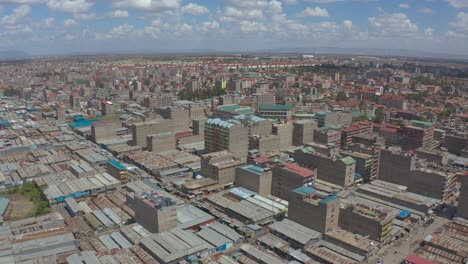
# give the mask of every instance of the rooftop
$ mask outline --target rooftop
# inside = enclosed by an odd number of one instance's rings
[[[293,106],[291,105],[280,105],[266,104],[262,104],[264,105],[260,105],[259,108],[261,110],[284,110],[288,111],[293,109]]]

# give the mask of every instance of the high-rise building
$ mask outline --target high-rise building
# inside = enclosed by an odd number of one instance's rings
[[[160,153],[165,151],[174,150],[176,149],[176,141],[175,134],[172,132],[167,132],[165,133],[154,134],[148,135],[146,136],[147,140],[146,146],[148,151],[153,152]]]
[[[407,108],[407,102],[405,98],[399,95],[384,95],[379,98],[379,104],[384,105],[389,108],[393,108],[402,110],[406,110]]]
[[[109,116],[115,114],[115,107],[113,102],[109,101],[103,101],[105,102],[101,102],[101,109],[102,115],[107,116]]]
[[[226,120],[226,121],[219,118],[213,119],[208,119],[205,125],[205,152],[208,153],[220,151],[227,150],[233,153],[239,157],[246,157],[248,149],[248,130],[241,121],[233,119]]]
[[[355,180],[355,170],[356,162],[353,158],[348,156],[344,157],[335,154],[327,155],[315,150],[314,147],[309,146],[296,150],[294,154],[295,161],[308,167],[318,168],[317,178],[337,185],[348,187],[354,184]]]
[[[170,120],[164,119],[160,119],[152,121],[135,123],[131,125],[130,129],[132,133],[132,140],[131,145],[136,146],[146,147],[147,141],[146,136],[148,135],[172,132],[172,124]]]
[[[177,208],[176,201],[162,193],[157,193],[150,191],[151,192],[136,193],[132,192],[127,194],[126,201],[130,208],[134,209],[136,222],[143,226],[149,231],[153,233],[159,233],[172,230],[173,228],[177,227]]]
[[[167,119],[171,121],[171,127],[172,125],[174,133],[189,131],[190,121],[190,114],[188,109],[177,107],[164,107],[158,109],[158,113],[165,119]]]
[[[258,193],[263,196],[270,195],[271,191],[272,179],[272,172],[270,168],[264,168],[254,165],[246,165],[241,167],[237,167],[235,170],[235,185],[246,188],[250,190]]]
[[[318,127],[323,127],[328,125],[343,126],[347,126],[351,124],[352,122],[352,117],[351,113],[344,112],[340,112],[322,111],[324,112],[319,112],[315,114],[315,119],[318,123]]]
[[[312,184],[315,180],[316,174],[316,170],[312,170],[308,168],[306,168],[294,163],[284,162],[272,168],[272,175],[271,194],[275,196],[285,200],[290,201],[291,197],[291,191],[302,186],[307,186]]]
[[[341,130],[341,145],[342,147],[346,147],[347,145],[352,143],[352,137],[356,135],[363,134],[370,135],[372,132],[373,127],[373,123],[368,121],[361,121],[353,123],[352,124],[346,127]]]
[[[411,125],[403,125],[401,128],[401,132],[403,139],[402,145],[407,148],[415,149],[421,147],[427,148],[431,148],[435,147],[437,143],[434,139],[434,126],[432,123],[415,120],[411,120]]]
[[[219,184],[224,184],[233,183],[235,180],[235,169],[241,165],[245,164],[245,161],[238,158],[232,153],[224,150],[224,151],[215,152],[207,154],[202,155],[201,160],[201,175],[205,177],[210,178],[214,180]]]
[[[301,146],[307,143],[313,142],[314,138],[314,129],[318,127],[317,123],[313,120],[308,119],[310,120],[305,120],[297,121],[293,123],[293,145],[296,146]]]
[[[293,125],[289,123],[285,122],[279,122],[281,123],[277,123],[273,124],[272,134],[278,136],[279,140],[280,146],[279,145],[280,150],[285,150],[292,147],[293,145]]]
[[[460,195],[458,201],[458,206],[457,213],[460,217],[468,220],[468,173],[466,170],[464,173],[458,176],[461,186],[460,191]]]
[[[284,121],[292,119],[293,110],[293,106],[291,105],[285,105],[267,104],[263,104],[258,106],[258,115],[264,118],[269,119],[280,120],[284,120]]]
[[[99,143],[105,140],[115,139],[116,137],[116,131],[120,126],[120,124],[116,122],[112,121],[99,121],[101,122],[96,122],[92,124],[91,129],[91,133],[92,141],[96,143]]]
[[[74,110],[80,110],[81,108],[82,97],[72,94],[69,98],[70,107]]]
[[[56,112],[56,119],[61,122],[65,122],[66,120],[66,110],[65,105],[61,105],[57,107]]]
[[[289,202],[288,211],[288,218],[293,221],[319,232],[324,233],[331,228],[338,226],[339,215],[340,211],[340,200],[335,195],[329,196],[325,196],[311,187],[303,186],[292,191],[292,197]]]

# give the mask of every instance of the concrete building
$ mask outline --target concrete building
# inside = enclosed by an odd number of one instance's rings
[[[314,131],[314,142],[325,145],[332,145],[339,146],[341,141],[341,128],[336,126],[328,125],[323,127],[317,128]]]
[[[353,204],[349,203],[340,209],[339,222],[339,226],[344,229],[363,236],[368,236],[372,240],[380,242],[383,242],[392,236],[392,232],[393,221],[396,216],[396,212],[383,209],[385,208],[373,208],[363,204]]]
[[[372,133],[373,125],[373,123],[368,121],[361,121],[353,123],[352,124],[346,127],[341,130],[341,145],[342,147],[346,147],[347,145],[352,143],[352,139],[354,136],[362,134],[369,135]]]
[[[415,120],[411,120],[411,125],[403,125],[400,130],[403,138],[402,146],[406,147],[404,148],[414,149],[422,147],[427,148],[434,148],[437,143],[434,139],[434,126],[432,123]]]
[[[99,121],[101,122],[96,122],[91,125],[91,137],[93,142],[98,143],[107,140],[115,139],[117,135],[116,132],[117,129],[120,128],[120,124],[118,122],[110,121]]]
[[[105,101],[101,102],[101,111],[103,116],[107,116],[114,115],[115,113],[115,106],[113,102],[109,101]]]
[[[241,165],[245,164],[245,161],[238,158],[232,153],[228,151],[221,151],[202,155],[201,160],[201,175],[205,177],[210,178],[214,180],[219,184],[224,184],[233,183],[235,180],[235,169]]]
[[[267,104],[263,104],[258,106],[258,115],[264,118],[268,119],[281,120],[285,120],[283,121],[289,120],[292,118],[293,110],[293,106],[291,105],[283,105]]]
[[[458,201],[458,206],[457,213],[460,217],[468,220],[468,173],[465,171],[464,173],[458,176],[460,184],[461,184],[460,195]]]
[[[407,108],[407,102],[405,98],[399,95],[384,95],[379,98],[379,104],[384,105],[389,108],[393,108],[402,110],[406,110]]]
[[[371,181],[377,179],[379,171],[380,161],[380,152],[381,148],[380,144],[366,145],[357,143],[347,144],[347,148],[346,152],[341,151],[343,155],[353,157],[356,161],[356,172],[361,174],[362,178],[365,182]],[[368,161],[370,156],[370,165]],[[364,164],[364,166],[361,165]]]
[[[303,186],[292,191],[292,196],[288,208],[288,218],[293,221],[319,232],[324,233],[331,228],[338,226],[340,207],[340,200],[335,196],[325,196],[310,187]]]
[[[168,107],[164,108],[160,108],[158,109],[158,113],[165,119],[171,120],[171,127],[172,125],[174,133],[180,132],[189,131],[190,121],[190,114],[189,109],[182,108],[178,107]]]
[[[127,167],[123,166],[121,163],[116,160],[108,160],[106,164],[106,169],[109,174],[113,177],[117,179],[123,183],[121,184],[126,184],[128,181],[128,172]]]
[[[74,96],[73,94],[69,96],[69,100],[70,108],[74,110],[80,110],[81,108],[82,97],[75,95]]]
[[[347,126],[351,124],[352,122],[352,117],[351,113],[343,112],[338,112],[325,111],[321,112],[317,112],[315,116],[315,120],[317,121],[318,127],[323,127],[328,125],[343,126]]]
[[[379,179],[408,187],[408,191],[433,198],[443,201],[447,201],[453,198],[453,192],[456,181],[456,172],[449,167],[434,164],[423,160],[419,160],[415,154],[411,152],[405,152],[400,149],[393,148],[391,149],[382,149],[379,173]]]
[[[272,172],[270,168],[265,168],[259,167],[255,165],[248,165],[244,166],[235,168],[235,185],[241,187],[245,188],[258,193],[263,196],[267,196],[271,194],[272,178]]]
[[[258,110],[259,106],[262,105],[275,105],[275,95],[272,93],[266,93],[268,92],[264,93],[255,94],[255,106],[254,108]]]
[[[275,135],[265,136],[260,136],[254,135],[256,136],[251,136],[249,139],[249,150],[258,150],[259,155],[266,155],[278,153],[280,150],[280,139],[279,137]]]
[[[147,142],[146,141],[147,150],[151,152],[161,153],[162,152],[176,149],[176,141],[175,134],[172,132],[168,132],[164,133],[148,135],[146,136]]]
[[[355,170],[356,162],[351,156],[344,157],[336,155],[327,155],[315,150],[312,146],[308,146],[295,151],[294,155],[295,161],[308,167],[317,168],[317,178],[340,186],[348,187],[354,184],[355,180]]]
[[[276,166],[272,170],[272,175],[271,194],[282,199],[289,201],[291,200],[291,190],[296,189],[303,186],[311,185],[315,180],[316,175],[317,171],[306,168],[294,163],[285,162]]]
[[[172,229],[177,227],[177,206],[175,201],[161,193],[148,192],[138,193],[131,192],[126,195],[126,202],[129,206],[129,207],[135,211],[135,216],[136,222],[143,226],[149,231],[153,233],[159,233],[172,230]]]
[[[468,135],[464,133],[460,132],[459,133],[455,133],[455,134],[451,133],[446,134],[445,139],[443,146],[445,148],[451,153],[455,154],[456,155],[461,155],[461,154],[463,150],[468,148]]]
[[[301,146],[314,140],[314,129],[318,128],[318,127],[317,123],[313,120],[300,120],[302,121],[297,121],[293,123],[293,145],[296,146]]]
[[[293,145],[293,125],[289,123],[288,123],[280,122],[282,123],[277,123],[273,124],[272,134],[278,136],[279,138],[279,142],[280,150],[285,150],[291,148]]]
[[[201,118],[203,119],[194,119],[192,123],[193,129],[192,128],[194,136],[195,135],[199,135],[204,136],[205,125],[207,120],[208,119]]]
[[[57,107],[56,112],[56,119],[60,122],[65,122],[66,120],[66,109],[65,105],[61,105]]]
[[[131,125],[130,129],[132,133],[132,140],[131,145],[134,146],[146,147],[147,141],[147,135],[160,134],[162,133],[173,132],[172,128],[172,124],[171,120],[165,119],[160,119],[152,121],[135,123]]]
[[[248,146],[248,130],[239,120],[231,119],[225,121],[218,118],[213,119],[208,119],[205,125],[205,132],[204,136],[205,140],[205,152],[208,153],[220,151],[227,150],[242,158],[247,156]]]

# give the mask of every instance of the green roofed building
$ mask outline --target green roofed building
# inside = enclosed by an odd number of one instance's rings
[[[259,105],[258,109],[258,113],[261,117],[269,119],[282,120],[288,120],[292,119],[293,111],[294,107],[290,105],[280,105],[266,104],[262,104],[264,105]]]

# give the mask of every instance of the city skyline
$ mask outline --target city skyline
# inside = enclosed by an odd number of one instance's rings
[[[197,0],[128,0],[108,1],[86,0],[0,0],[0,51],[19,50],[35,55],[124,52],[195,52],[199,51],[228,52],[245,52],[301,49],[310,52],[317,48],[330,47],[335,48],[392,50],[397,53],[403,50],[412,50],[427,53],[468,55],[468,0],[387,1],[383,0],[232,0],[217,1]]]

